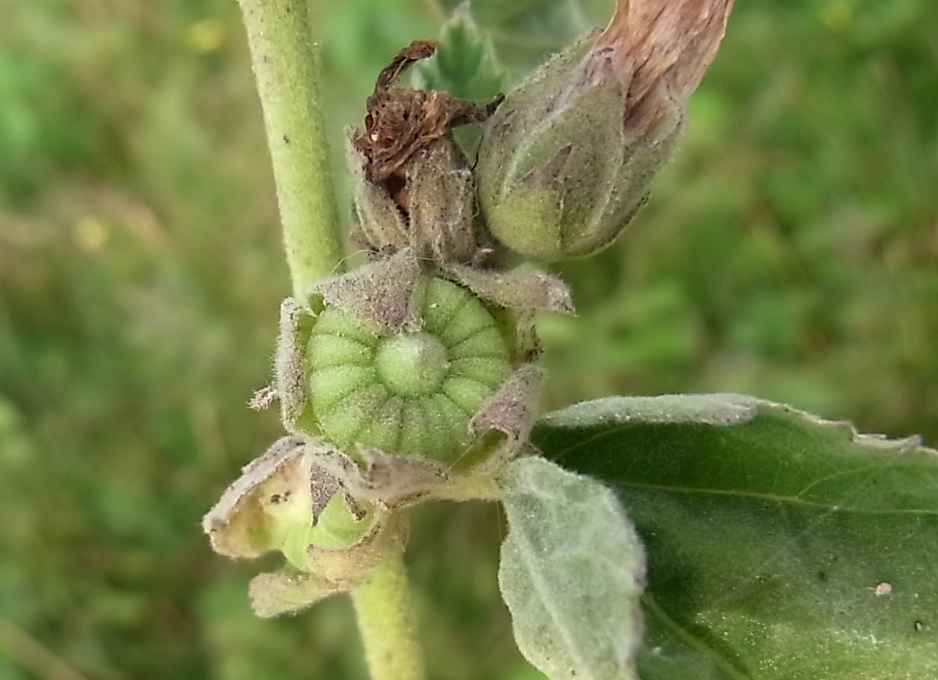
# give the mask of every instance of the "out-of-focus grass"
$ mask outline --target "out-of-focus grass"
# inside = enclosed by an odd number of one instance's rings
[[[267,378],[279,299],[289,291],[262,128],[235,0],[33,0],[6,4],[0,28],[0,680],[69,678],[62,667],[92,679],[177,678],[236,680],[363,677],[362,663],[347,603],[338,598],[294,619],[261,622],[249,614],[245,583],[263,564],[232,564],[210,554],[198,520],[241,466],[279,434],[276,413],[248,413],[244,402]],[[918,0],[794,0],[784,3],[742,3],[735,11],[723,51],[694,100],[691,129],[678,158],[657,183],[650,205],[616,246],[598,259],[557,267],[573,284],[581,317],[544,319],[553,405],[614,392],[737,390],[780,399],[895,436],[919,431],[938,443],[938,42],[938,6]],[[419,512],[411,554],[433,679],[531,678],[513,647],[494,579],[500,524],[495,508],[447,507]],[[341,126],[355,121],[378,69],[408,40],[434,34],[449,4],[433,0],[337,0],[317,4],[317,24],[326,47],[329,103],[338,151]],[[502,57],[515,74],[607,14],[612,1],[477,0],[476,15],[491,30]]]

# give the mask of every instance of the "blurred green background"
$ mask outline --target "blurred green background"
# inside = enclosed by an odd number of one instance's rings
[[[365,677],[348,603],[339,597],[298,618],[265,622],[251,616],[246,593],[248,577],[273,563],[234,564],[211,554],[198,522],[239,468],[279,435],[277,414],[248,412],[245,401],[267,381],[279,300],[288,293],[269,164],[236,1],[230,0],[5,0],[0,15],[0,680],[179,678],[231,680]],[[757,0],[737,6],[721,53],[693,101],[690,131],[675,162],[657,181],[650,204],[615,247],[598,258],[557,268],[574,287],[580,318],[543,320],[551,367],[550,406],[615,392],[744,391],[857,422],[864,430],[938,438],[938,4],[928,0]],[[514,648],[494,577],[501,520],[493,507],[428,508],[419,513],[410,554],[433,680],[533,679]],[[337,148],[342,126],[357,121],[376,72],[410,39],[435,35],[453,2],[438,0],[312,0],[325,50],[328,104]],[[475,11],[513,77],[609,14],[613,0],[476,0]]]

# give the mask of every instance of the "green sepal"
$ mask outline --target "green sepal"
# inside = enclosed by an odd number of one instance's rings
[[[626,90],[601,51],[593,49],[594,33],[559,53],[511,92],[486,124],[477,169],[481,209],[495,238],[513,251],[538,260],[553,261],[588,256],[610,245],[646,201],[650,180],[667,161],[683,127],[683,103],[678,103],[651,126],[633,130],[629,125]]]

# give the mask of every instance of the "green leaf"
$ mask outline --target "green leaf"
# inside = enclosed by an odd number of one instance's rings
[[[459,98],[474,100],[484,100],[491,99],[500,92],[504,81],[504,72],[498,62],[492,43],[480,30],[472,18],[468,4],[463,4],[456,8],[449,19],[442,27],[436,51],[433,57],[416,65],[413,72],[419,87],[425,89],[444,90]]]
[[[849,424],[824,421],[785,406],[736,394],[603,399],[548,415],[534,431],[534,440],[547,457],[568,468],[598,478],[613,487],[644,541],[648,557],[648,588],[642,599],[647,632],[637,662],[643,680],[758,678],[762,680],[892,680],[938,676],[938,452],[922,447],[916,438],[893,442],[857,434]]]
[[[472,0],[472,8],[475,19],[492,38],[502,62],[507,66],[513,80],[518,80],[534,66],[542,62],[555,52],[594,29],[608,22],[614,5],[613,0],[511,0]]]
[[[593,479],[571,473],[541,458],[531,457],[514,460],[500,479],[509,532],[502,546],[499,574],[499,586],[512,617],[516,642],[526,658],[552,680],[625,680],[636,678],[633,657],[641,636],[641,615],[639,601],[645,574],[644,557],[640,541],[611,490]]]

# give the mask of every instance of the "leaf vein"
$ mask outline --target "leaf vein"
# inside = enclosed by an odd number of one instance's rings
[[[777,494],[736,489],[721,489],[686,487],[670,485],[635,482],[620,479],[612,482],[617,488],[633,488],[687,494],[708,494],[720,496],[733,496],[745,499],[761,500],[770,502],[822,509],[826,511],[836,511],[867,515],[893,515],[938,516],[938,509],[920,508],[868,509],[850,507],[845,507],[836,503],[828,504],[805,500],[796,496],[785,496]]]
[[[653,615],[679,638],[694,650],[710,658],[715,665],[735,680],[753,680],[752,676],[741,672],[726,658],[710,646],[702,639],[694,635],[671,618],[657,603],[651,594],[646,592],[642,599],[645,610]]]

